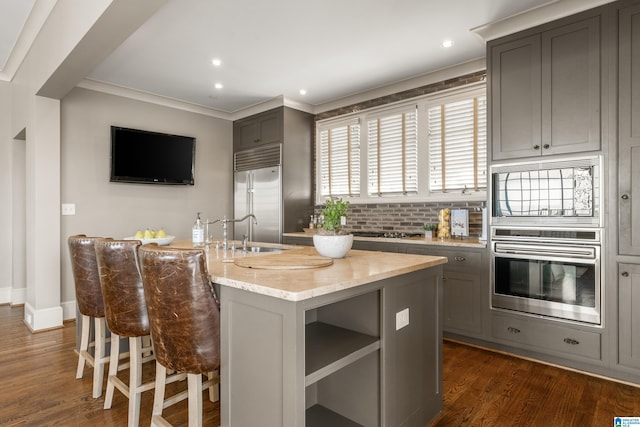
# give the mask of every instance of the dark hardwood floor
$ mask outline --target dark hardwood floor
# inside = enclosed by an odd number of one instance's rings
[[[613,426],[613,416],[640,416],[640,388],[622,384],[547,365],[452,342],[445,341],[443,352],[443,390],[444,410],[428,427],[471,426],[586,427],[604,427]]]
[[[452,342],[444,342],[444,410],[428,427],[491,426],[598,427],[613,426],[613,416],[640,416],[640,388],[634,387]],[[126,426],[127,400],[116,391],[112,410],[102,410],[104,398],[91,398],[91,368],[86,368],[84,378],[76,381],[75,322],[70,322],[60,329],[31,334],[22,322],[23,307],[0,306],[0,426]],[[177,426],[187,426],[186,401],[166,410],[168,421]],[[219,426],[219,406],[204,399],[204,425]],[[149,426],[153,396],[152,392],[143,393],[140,426]],[[145,371],[145,377],[153,376],[153,369]],[[124,378],[129,371],[121,371]],[[186,387],[185,383],[175,387]]]
[[[112,408],[103,411],[104,395],[97,399],[92,399],[92,368],[86,365],[83,379],[75,380],[75,373],[78,359],[75,351],[75,322],[66,322],[63,328],[32,334],[23,323],[23,307],[0,306],[0,427],[15,426],[127,426],[127,400],[119,391],[115,390]],[[188,426],[187,405],[186,400],[164,410],[163,416],[175,426]],[[210,402],[204,394],[203,404],[204,408],[203,424],[209,426],[219,426],[219,404]],[[140,426],[149,426],[153,401],[153,390],[142,394]],[[143,379],[154,378],[153,362],[143,372]],[[168,388],[167,396],[179,389],[186,389],[186,381],[172,385],[173,389]],[[128,382],[128,369],[118,374]]]

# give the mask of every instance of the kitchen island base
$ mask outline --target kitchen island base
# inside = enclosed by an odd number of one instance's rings
[[[340,426],[426,426],[442,409],[442,330],[441,315],[442,265],[432,267],[297,301],[288,300],[227,286],[220,286],[221,316],[221,346],[221,425],[234,427],[258,425],[263,427]]]

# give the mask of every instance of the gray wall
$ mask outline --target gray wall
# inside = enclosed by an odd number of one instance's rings
[[[120,238],[133,235],[137,229],[164,227],[168,234],[175,235],[179,239],[190,239],[191,227],[198,210],[206,218],[219,218],[232,213],[232,121],[207,116],[79,88],[74,88],[61,102],[61,203],[75,203],[76,216],[61,216],[61,301],[64,306],[76,301],[66,240],[72,234],[82,234]],[[111,125],[196,137],[195,186],[178,186],[114,183],[109,182],[110,162],[110,129]],[[216,228],[215,232],[222,236],[221,229]]]

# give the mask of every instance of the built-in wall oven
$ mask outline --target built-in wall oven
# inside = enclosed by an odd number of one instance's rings
[[[601,305],[600,230],[595,229],[503,228],[492,228],[492,279],[493,285],[492,304],[494,308],[513,310],[521,312],[595,324],[601,324]]]
[[[494,165],[491,169],[491,226],[490,239],[491,257],[492,307],[525,313],[593,324],[601,324],[601,268],[602,234],[601,190],[602,162],[600,156],[548,161]]]

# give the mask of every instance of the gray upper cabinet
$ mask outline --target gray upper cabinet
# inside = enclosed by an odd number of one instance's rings
[[[636,2],[634,6],[624,8],[619,11],[619,77],[618,81],[619,111],[618,133],[619,143],[619,192],[617,196],[619,205],[619,253],[626,255],[640,255],[640,48],[640,4]]]
[[[542,29],[530,30],[490,42],[488,46],[489,87],[492,117],[491,121],[492,159],[498,160],[599,150],[601,137],[601,14],[592,11],[546,25]]]
[[[283,108],[277,108],[243,119],[234,122],[234,151],[238,151],[253,148],[260,145],[267,144],[278,143],[282,141],[283,129]]]
[[[541,108],[540,35],[528,37],[495,45],[489,48],[490,60],[486,63],[490,64],[489,81],[490,79],[492,121],[492,151],[494,160],[515,157],[523,157],[540,154],[541,132]],[[539,149],[533,149],[537,145]]]

